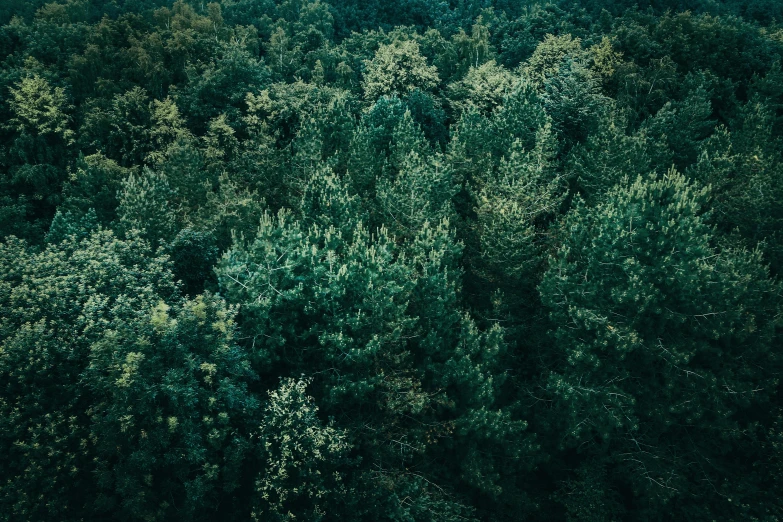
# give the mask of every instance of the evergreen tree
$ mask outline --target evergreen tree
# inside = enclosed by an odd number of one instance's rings
[[[173,194],[164,176],[145,167],[140,176],[131,175],[123,182],[121,191],[118,195],[119,203],[117,211],[119,229],[127,234],[134,230],[138,231],[155,246],[171,239],[176,232],[175,215],[169,204]]]
[[[770,279],[757,251],[725,249],[715,244],[714,232],[706,222],[703,207],[709,192],[689,184],[682,176],[671,170],[665,177],[618,187],[593,209],[580,203],[567,219],[569,235],[538,289],[556,327],[553,340],[557,350],[546,385],[563,434],[561,449],[572,448],[586,461],[609,450],[606,461],[617,488],[625,487],[639,518],[650,519],[667,503],[679,516],[751,516],[756,507],[735,495],[734,484],[747,472],[756,450],[744,434],[764,419],[775,394],[779,357],[775,350],[779,285]]]

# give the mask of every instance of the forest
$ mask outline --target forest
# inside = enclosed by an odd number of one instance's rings
[[[783,508],[783,2],[777,0],[42,0],[1,0],[0,19],[0,521],[236,521],[445,522],[782,521]]]

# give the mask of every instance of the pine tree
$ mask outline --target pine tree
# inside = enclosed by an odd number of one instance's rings
[[[562,447],[577,449],[584,459],[605,454],[617,487],[630,487],[635,508],[649,510],[648,517],[668,503],[682,516],[732,513],[741,518],[748,515],[741,499],[734,503],[734,482],[747,473],[755,450],[743,434],[767,416],[765,412],[776,392],[775,375],[781,361],[775,351],[779,284],[770,279],[758,252],[718,248],[703,209],[709,191],[690,184],[673,170],[664,177],[612,189],[605,202],[591,208],[579,203],[566,222],[570,233],[538,289],[556,328],[554,339],[557,355],[546,385],[564,437]],[[727,454],[745,455],[748,460],[727,458]]]
[[[783,186],[781,179],[780,147],[773,135],[773,117],[766,106],[755,102],[750,102],[743,108],[741,121],[732,133],[724,126],[719,127],[713,135],[702,142],[699,157],[688,173],[696,179],[713,187],[712,205],[716,223],[725,234],[740,233],[741,244],[752,248],[762,241],[766,259],[771,262],[773,271],[779,273],[783,261],[781,245],[780,226],[783,214],[780,203]]]
[[[536,281],[535,274],[541,265],[545,252],[542,245],[546,222],[546,218],[556,215],[564,197],[563,182],[560,176],[554,172],[553,163],[555,152],[555,143],[550,126],[545,126],[539,131],[538,142],[533,150],[525,151],[519,140],[512,145],[508,159],[504,158],[496,174],[491,175],[481,187],[476,199],[477,225],[486,279],[509,288],[531,286]]]
[[[241,320],[255,364],[264,373],[313,375],[312,394],[327,415],[334,415],[338,426],[348,430],[348,438],[366,463],[351,472],[347,485],[358,489],[357,507],[368,517],[394,507],[394,500],[371,493],[387,481],[396,488],[408,488],[415,477],[405,472],[406,467],[430,455],[459,474],[466,485],[491,495],[502,491],[495,466],[504,460],[484,457],[480,448],[491,446],[515,459],[530,448],[525,443],[506,446],[510,440],[517,440],[524,425],[493,404],[497,399],[503,379],[493,372],[505,347],[499,327],[482,333],[468,317],[459,313],[459,247],[447,222],[432,224],[425,222],[403,250],[384,227],[371,234],[357,219],[356,200],[333,176],[315,176],[302,207],[312,219],[302,223],[285,211],[264,217],[255,240],[235,245],[220,262],[217,270],[222,290],[232,302],[242,303]],[[423,502],[435,502],[439,495],[429,486],[415,494]],[[451,433],[466,443],[457,447],[446,442]],[[379,465],[383,471],[370,478],[367,465]],[[465,455],[457,462],[445,456],[458,449]],[[399,505],[388,516],[403,521]],[[446,479],[442,468],[435,467],[432,475]],[[446,446],[434,447],[438,440]]]
[[[126,235],[133,230],[139,231],[155,247],[173,238],[177,227],[175,215],[169,203],[174,195],[165,176],[145,167],[140,176],[131,175],[123,182],[121,191],[118,195],[119,205],[117,210],[118,220],[117,225]]]

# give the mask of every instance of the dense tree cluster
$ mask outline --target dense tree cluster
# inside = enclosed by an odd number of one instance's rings
[[[0,521],[455,521],[783,520],[783,287],[783,4],[775,0],[394,1],[382,0],[5,0],[0,12]]]

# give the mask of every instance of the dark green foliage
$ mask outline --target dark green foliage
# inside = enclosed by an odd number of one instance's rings
[[[760,253],[719,247],[702,214],[708,192],[688,184],[682,176],[672,171],[662,178],[636,182],[610,192],[605,202],[591,209],[581,204],[567,216],[566,226],[570,234],[538,289],[558,329],[553,333],[557,356],[546,384],[564,434],[561,445],[577,448],[585,457],[609,451],[615,456],[606,460],[640,505],[634,509],[657,510],[657,503],[672,503],[683,514],[732,512],[744,518],[755,510],[750,499],[728,499],[734,492],[732,484],[748,471],[729,454],[745,455],[749,464],[756,450],[743,434],[767,419],[765,413],[774,397],[781,357],[774,351],[780,288],[761,263]]]
[[[165,261],[152,256],[148,245],[137,237],[122,242],[106,231],[98,231],[83,239],[70,234],[39,253],[15,238],[7,238],[0,249],[1,268],[0,299],[2,322],[0,326],[0,372],[3,384],[0,406],[2,410],[2,444],[7,456],[0,465],[3,481],[0,491],[3,517],[7,519],[54,519],[87,517],[97,492],[94,476],[95,438],[91,428],[90,411],[92,401],[88,388],[96,383],[82,377],[89,364],[92,347],[107,329],[121,322],[134,320],[137,310],[151,309],[161,298],[170,299],[175,293]]]
[[[213,286],[214,280],[213,268],[218,258],[218,250],[213,234],[186,228],[179,232],[168,246],[175,276],[182,282],[184,294],[195,296],[203,292],[205,286]]]
[[[150,308],[139,310],[134,317],[110,325],[92,345],[83,378],[94,402],[90,412],[95,458],[92,464],[98,491],[94,509],[127,520],[206,519],[205,514],[219,510],[221,502],[231,502],[230,495],[242,486],[243,467],[253,451],[252,434],[260,401],[246,388],[254,376],[245,353],[233,343],[233,312],[221,299],[205,294],[171,307],[162,300]]]
[[[783,408],[781,388],[783,229],[783,11],[775,0],[30,0],[5,0],[0,10],[0,522],[23,520],[440,522],[734,520],[783,520]]]

